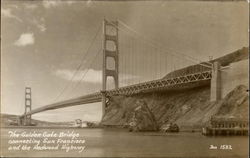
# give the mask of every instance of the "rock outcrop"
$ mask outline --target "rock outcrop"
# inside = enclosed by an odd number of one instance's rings
[[[219,102],[218,101],[218,106],[220,107],[217,113],[216,112],[216,116],[231,117],[232,119],[232,117],[244,119],[248,119],[248,111],[249,99],[249,95],[247,91],[247,87],[243,85],[239,85],[233,90],[223,99]]]
[[[158,124],[156,120],[154,115],[148,107],[145,101],[141,100],[138,100],[136,103],[137,107],[132,111],[133,115],[129,123],[130,132],[131,131],[158,131],[159,129]]]

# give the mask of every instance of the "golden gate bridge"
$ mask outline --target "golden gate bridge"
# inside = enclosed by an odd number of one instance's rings
[[[31,125],[31,115],[45,111],[79,105],[98,102],[102,102],[102,107],[103,117],[105,114],[105,109],[110,96],[121,95],[130,96],[136,94],[185,88],[185,86],[195,86],[210,82],[211,82],[211,100],[216,100],[220,98],[220,92],[218,91],[220,78],[219,72],[222,71],[218,62],[203,62],[198,59],[165,47],[141,34],[129,26],[121,20],[111,21],[104,19],[103,24],[99,26],[86,52],[81,59],[81,63],[76,68],[69,82],[59,93],[52,104],[42,106],[33,110],[31,107],[31,88],[26,88],[25,95],[25,113],[19,117],[19,125]],[[94,63],[103,71],[97,78],[102,85],[99,89],[93,89],[93,92],[79,97],[72,97],[72,99],[58,101],[69,89],[76,90],[78,85],[84,80]],[[80,71],[86,61],[86,56],[92,53],[95,57],[91,60],[88,60],[88,67],[83,73],[80,80],[74,85],[71,83]],[[91,52],[91,47],[93,47],[95,42],[101,42],[102,43],[96,52]],[[110,79],[114,81],[110,84]]]

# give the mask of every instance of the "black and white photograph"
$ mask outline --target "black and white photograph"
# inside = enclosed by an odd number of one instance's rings
[[[1,0],[1,64],[0,157],[22,157],[26,158],[37,157],[44,158],[48,157],[119,158],[145,158],[249,158],[249,1],[245,0]]]

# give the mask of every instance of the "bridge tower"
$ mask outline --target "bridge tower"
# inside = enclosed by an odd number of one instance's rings
[[[211,81],[210,96],[210,101],[216,101],[221,99],[221,72],[220,70],[221,66],[220,62],[217,62],[217,61],[213,63],[212,68],[212,76]]]
[[[25,114],[28,112],[31,111],[32,104],[31,91],[31,87],[25,87]],[[31,115],[25,115],[24,118],[24,119],[23,123],[20,124],[27,125],[31,125]]]
[[[107,79],[108,77],[112,77],[114,79],[115,89],[118,89],[119,85],[118,75],[119,71],[118,66],[119,60],[118,37],[118,21],[108,21],[105,19],[104,18],[103,25],[103,61],[102,80],[102,85],[103,83],[102,92],[102,116],[104,116],[106,107],[107,95],[106,97],[107,83]],[[108,63],[111,61],[107,59],[109,58],[113,59],[114,63],[114,67],[113,69],[109,69],[108,67]]]

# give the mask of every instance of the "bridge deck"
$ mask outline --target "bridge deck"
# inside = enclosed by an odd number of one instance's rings
[[[173,78],[162,79],[150,81],[133,85],[123,87],[116,89],[106,91],[105,94],[106,96],[121,95],[131,95],[152,91],[157,91],[166,89],[172,86],[179,85],[183,86],[183,84],[199,82],[207,80],[210,80],[212,77],[211,71],[202,71],[204,72],[199,72],[192,74],[188,74],[186,75]],[[103,95],[100,91],[95,93],[91,94],[80,97],[67,100],[47,105],[33,110],[27,113],[22,115],[21,117],[23,117],[26,115],[30,115],[44,111],[57,109],[67,107],[84,104],[99,102],[101,102],[102,96]]]

